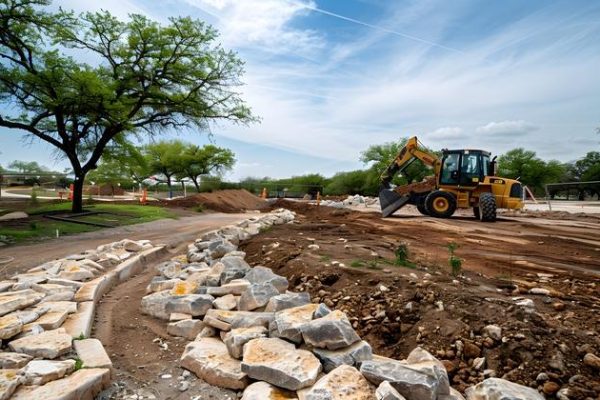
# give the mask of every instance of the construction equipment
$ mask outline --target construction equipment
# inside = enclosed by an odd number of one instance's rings
[[[490,160],[490,153],[486,151],[465,149],[455,150],[443,149],[441,158],[419,145],[417,137],[412,137],[400,151],[394,160],[382,175],[379,197],[383,217],[387,217],[407,204],[414,204],[423,215],[441,218],[450,218],[457,208],[472,208],[476,218],[482,221],[495,222],[497,208],[510,209],[521,209],[523,205],[522,197],[523,189],[520,181],[496,176],[496,157]],[[391,181],[397,174],[401,173],[416,159],[433,168],[434,176],[423,182],[401,186],[393,187]]]

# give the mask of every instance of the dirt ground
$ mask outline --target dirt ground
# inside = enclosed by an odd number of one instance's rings
[[[267,202],[244,189],[240,190],[223,190],[210,193],[202,193],[184,198],[171,200],[162,200],[161,204],[168,207],[187,208],[191,208],[199,206],[216,211],[229,213],[234,212],[242,212],[248,210],[257,210],[266,208],[268,206]]]
[[[372,344],[377,354],[402,359],[417,345],[421,345],[444,361],[454,386],[461,390],[492,375],[544,390],[550,400],[559,388],[569,388],[569,399],[600,399],[600,380],[597,372],[582,363],[583,354],[600,352],[600,260],[599,219],[575,217],[566,219],[503,217],[493,224],[480,223],[466,216],[443,220],[419,216],[406,216],[383,219],[379,215],[288,202],[276,204],[298,211],[297,223],[275,227],[241,245],[251,265],[265,265],[290,280],[292,290],[309,291],[315,300],[346,312],[361,336]],[[448,264],[450,241],[458,244],[456,255],[462,259],[462,274],[451,276]],[[409,261],[403,266],[395,265],[396,250],[402,243],[410,251]],[[483,335],[484,327],[492,324],[502,328],[502,339],[493,340]],[[529,310],[516,304],[515,296],[531,300],[535,307]],[[529,294],[531,288],[543,289],[540,295]],[[485,357],[484,365],[474,365],[480,357]]]

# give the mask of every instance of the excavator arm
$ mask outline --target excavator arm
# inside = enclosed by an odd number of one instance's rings
[[[387,217],[405,205],[410,201],[411,196],[407,194],[400,194],[391,188],[391,182],[395,175],[402,173],[412,162],[418,159],[426,165],[433,167],[436,178],[441,168],[441,161],[436,155],[420,147],[416,136],[410,138],[392,162],[383,173],[380,178],[381,184],[379,195],[381,209],[383,217]]]

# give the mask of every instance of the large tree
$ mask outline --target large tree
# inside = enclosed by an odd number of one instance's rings
[[[166,183],[169,190],[169,197],[172,197],[172,186],[173,180],[177,174],[181,174],[182,170],[182,155],[186,149],[186,143],[178,140],[171,141],[161,141],[144,146],[144,153],[149,172],[156,174],[154,177],[157,181]]]
[[[190,178],[196,187],[197,192],[200,192],[200,187],[199,180],[201,176],[211,175],[220,175],[227,170],[231,169],[235,163],[235,154],[230,150],[225,148],[221,148],[211,144],[200,147],[192,144],[188,144],[179,159],[179,176]]]
[[[517,148],[507,152],[498,158],[499,175],[509,178],[518,179],[533,190],[541,191],[546,183],[558,182],[564,176],[566,168],[560,162],[555,160],[545,161],[539,158],[534,151],[526,150],[522,148]]]
[[[196,127],[206,129],[211,121],[224,119],[236,122],[250,122],[253,118],[250,111],[235,90],[243,71],[242,63],[236,54],[224,50],[216,42],[218,32],[201,21],[188,18],[171,18],[169,25],[162,25],[141,15],[133,15],[124,23],[105,11],[78,15],[67,11],[52,12],[47,8],[50,0],[0,0],[0,103],[5,107],[0,113],[0,126],[20,130],[53,146],[71,162],[75,177],[73,211],[82,211],[82,189],[86,174],[95,168],[105,148],[116,136],[137,133],[157,134],[169,128]],[[85,64],[81,59],[90,59],[90,53],[95,60]]]
[[[15,160],[8,165],[9,168],[14,169],[21,173],[28,174],[41,173],[45,173],[49,170],[40,165],[35,161],[30,162],[26,161]]]

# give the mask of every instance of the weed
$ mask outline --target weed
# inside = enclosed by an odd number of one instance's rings
[[[39,201],[37,197],[37,191],[34,189],[32,189],[30,199],[30,205],[33,206],[37,206],[39,203]]]
[[[320,261],[324,262],[328,262],[331,261],[331,257],[327,255],[321,255],[320,260]]]
[[[73,339],[76,340],[82,340],[86,339],[86,338],[83,332],[77,337]]]
[[[367,268],[370,269],[380,269],[378,265],[378,261],[376,260],[371,260],[367,261]]]
[[[461,274],[462,270],[462,261],[459,257],[455,255],[455,251],[459,246],[454,242],[450,242],[447,246],[450,255],[448,261],[449,265],[451,268],[451,273],[453,276],[457,276]]]
[[[353,260],[350,265],[351,267],[356,268],[360,268],[364,266],[364,265],[363,261],[359,260]]]
[[[415,264],[409,260],[410,253],[408,247],[406,243],[400,243],[396,249],[395,252],[396,259],[394,261],[394,265],[401,266],[411,268],[416,268]]]
[[[205,209],[203,205],[202,204],[198,204],[195,208],[195,210],[196,212],[201,213],[205,211]]]
[[[272,228],[272,226],[264,226],[260,228],[259,227],[259,232],[262,233],[264,233],[270,231]]]
[[[79,370],[83,368],[83,361],[79,358],[75,358],[75,364],[74,369],[75,371]]]

